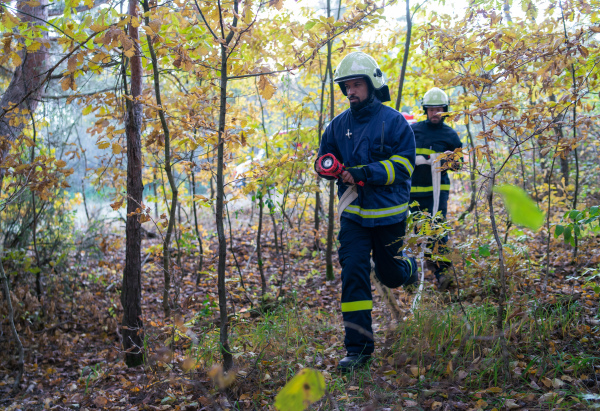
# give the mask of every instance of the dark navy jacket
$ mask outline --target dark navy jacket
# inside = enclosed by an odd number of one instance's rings
[[[328,126],[322,136],[319,157],[328,153],[332,154],[347,167],[363,167],[367,178],[364,188],[358,186],[358,198],[346,208],[342,215],[366,227],[389,225],[401,222],[405,219],[408,208],[412,175],[415,165],[415,144],[414,135],[408,123],[398,111],[384,105],[374,97],[373,102],[357,112],[349,109],[334,118]],[[341,197],[348,187],[338,179],[338,197]]]
[[[412,124],[412,128],[414,133],[416,144],[416,155],[423,155],[427,160],[432,153],[443,153],[446,151],[453,151],[457,148],[462,148],[462,144],[455,130],[443,123],[438,124],[434,124],[427,120]],[[417,198],[433,196],[433,191],[431,169],[430,165],[420,165],[416,167],[412,180],[411,198]],[[450,181],[446,170],[441,172],[441,191],[450,191]]]

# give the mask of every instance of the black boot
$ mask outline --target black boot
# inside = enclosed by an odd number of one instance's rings
[[[342,372],[345,373],[353,371],[355,369],[360,368],[364,366],[368,363],[371,358],[371,355],[356,354],[352,354],[350,353],[338,363],[337,369]]]

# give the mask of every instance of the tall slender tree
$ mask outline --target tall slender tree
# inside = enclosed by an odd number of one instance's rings
[[[129,60],[130,70],[130,89],[132,100],[126,100],[126,107],[127,111],[125,124],[127,143],[127,209],[126,232],[126,255],[122,289],[122,305],[124,311],[122,325],[123,347],[126,353],[125,362],[130,367],[142,364],[144,359],[143,346],[143,330],[141,296],[141,224],[139,218],[139,211],[142,206],[143,192],[142,167],[141,132],[143,117],[142,103],[138,100],[142,92],[142,81],[143,75],[141,53],[139,45],[139,34],[137,25],[130,23],[128,27],[128,34],[135,44],[135,52]],[[133,18],[137,17],[137,1],[129,0],[128,14]]]
[[[330,281],[334,280],[333,265],[333,260],[332,256],[333,252],[333,245],[335,213],[334,209],[335,189],[335,185],[333,179],[328,183],[329,189],[328,222],[326,257],[326,279]],[[335,111],[335,101],[333,75],[332,62],[332,53],[333,39],[330,39],[327,43],[327,62],[326,77],[328,72],[329,77],[330,116],[330,121],[333,120]],[[327,0],[327,16],[331,17],[331,0]]]
[[[410,12],[410,1],[406,0],[406,34],[405,45],[403,54],[403,58],[400,76],[399,83],[398,93],[396,102],[395,107],[396,110],[400,110],[402,108],[400,107],[402,98],[404,81],[405,81],[406,71],[409,55],[411,41],[412,27],[412,20]]]

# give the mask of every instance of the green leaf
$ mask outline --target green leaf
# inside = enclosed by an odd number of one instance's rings
[[[519,187],[511,185],[501,185],[494,188],[494,191],[501,195],[506,209],[513,223],[529,228],[536,231],[541,227],[544,221],[544,214],[537,206],[537,205],[524,190]]]
[[[570,241],[572,238],[572,228],[570,225],[566,227],[564,231],[564,238],[565,242],[570,242]]]
[[[275,399],[275,407],[281,411],[302,411],[312,404],[320,399],[325,393],[325,381],[321,372],[310,368],[304,368],[285,385],[277,395]]]
[[[484,246],[479,246],[479,255],[483,257],[487,257],[491,255],[489,248],[489,245],[482,245]]]
[[[308,21],[305,25],[305,30],[309,30],[317,23],[314,21]]]
[[[555,228],[555,230],[554,237],[557,238],[564,232],[564,226],[560,225],[557,225]]]

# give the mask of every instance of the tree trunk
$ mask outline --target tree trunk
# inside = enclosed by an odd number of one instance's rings
[[[335,194],[334,181],[329,181],[329,201],[328,224],[327,238],[326,255],[326,280],[330,281],[334,280],[332,255],[333,251],[333,241],[334,221],[335,217],[334,210],[334,202]],[[332,44],[333,40],[329,40],[327,44],[327,70],[329,74],[330,92],[330,122],[334,117],[334,104],[335,102],[332,64],[331,60],[332,54]],[[327,0],[327,13],[328,17],[331,15],[330,0]]]
[[[42,46],[35,52],[30,52],[24,47],[18,54],[22,61],[15,71],[8,87],[0,100],[0,164],[4,163],[10,146],[9,142],[13,141],[19,136],[30,120],[30,112],[34,112],[40,100],[40,96],[43,90],[42,86],[43,74],[46,69],[46,63],[48,52],[46,46]],[[31,23],[38,23],[47,20],[47,0],[41,0],[38,6],[32,7],[23,2],[18,2],[17,7],[21,21]],[[6,168],[0,168],[0,191],[2,187],[3,178]]]
[[[136,45],[136,51],[130,60],[131,77],[130,86],[133,101],[127,100],[127,114],[125,124],[127,140],[127,209],[126,232],[126,257],[122,290],[122,303],[124,311],[122,327],[123,347],[126,352],[125,362],[130,367],[142,364],[144,360],[143,347],[143,332],[141,296],[141,225],[136,210],[141,206],[143,197],[141,131],[143,116],[142,104],[135,100],[141,95],[143,74],[138,29],[136,25],[128,24],[129,35]],[[129,15],[137,16],[136,1],[129,0]]]
[[[216,193],[216,223],[218,235],[218,291],[220,315],[220,335],[221,351],[224,363],[223,366],[226,371],[230,370],[233,366],[233,358],[228,343],[227,293],[225,284],[227,244],[224,229],[224,178],[223,174],[224,158],[225,131],[227,100],[227,63],[228,51],[224,44],[221,47],[221,68],[220,101],[217,156]]]
[[[409,0],[406,0],[406,15],[407,31],[406,35],[404,52],[399,83],[398,94],[396,103],[395,107],[399,112],[401,109],[401,103],[403,88],[404,80],[405,82],[406,69],[409,56],[412,28],[412,21],[410,13],[410,9]]]
[[[203,266],[203,247],[202,236],[200,235],[199,228],[197,213],[196,202],[196,187],[194,167],[190,168],[190,180],[192,196],[192,204],[194,219],[194,223],[195,231],[199,246],[199,258],[197,271],[196,278],[196,285],[199,285],[200,279],[200,274],[202,270]],[[190,156],[190,161],[193,161],[194,152],[193,150]]]
[[[506,270],[505,266],[502,242],[499,236],[495,215],[493,202],[495,179],[496,181],[496,172],[487,135],[485,135],[486,129],[484,117],[480,115],[481,122],[483,130],[486,149],[486,154],[490,167],[489,178],[486,197],[488,201],[489,213],[492,231],[498,250],[499,275],[500,279],[500,291],[498,301],[498,308],[496,321],[496,325],[499,335],[500,343],[502,350],[503,365],[506,376],[510,379],[507,348],[503,328],[506,301],[507,296]]]
[[[256,241],[257,259],[260,274],[261,278],[262,292],[261,296],[264,298],[267,291],[267,287],[262,257],[261,236],[262,232],[263,214],[264,205],[262,188],[259,188],[260,191],[257,190],[257,194],[259,199],[259,215],[257,235]]]
[[[465,216],[469,213],[474,210],[475,212],[475,221],[476,233],[479,238],[479,232],[480,232],[478,211],[477,204],[477,189],[476,178],[475,173],[477,169],[477,162],[474,144],[473,136],[470,127],[470,121],[466,123],[466,127],[468,138],[468,142],[470,150],[469,158],[470,168],[469,172],[470,176],[471,197],[471,201],[469,207],[459,216],[458,220],[463,220]],[[463,86],[463,90],[465,94],[467,93],[466,89]]]
[[[172,195],[171,198],[171,204],[167,229],[163,243],[163,270],[164,278],[163,301],[162,301],[165,317],[169,317],[171,313],[170,294],[171,282],[170,243],[174,231],[178,197],[178,191],[172,169],[171,160],[170,133],[162,105],[160,86],[160,80],[158,66],[158,61],[153,46],[151,37],[147,35],[148,46],[151,57],[156,101],[159,108],[158,112],[164,136],[165,163],[164,167],[169,183]],[[148,0],[145,0],[143,4],[145,13],[150,12]],[[145,18],[147,26],[149,23],[149,18],[147,15]]]
[[[157,186],[158,182],[156,173],[154,170],[153,175],[153,183],[152,183],[154,198],[155,196],[154,206],[154,210],[155,220],[158,221],[159,217],[159,209],[158,211],[159,204],[157,192]]]
[[[319,214],[321,211],[321,206],[320,185],[319,178],[317,178],[317,184],[319,187],[316,193],[315,200],[314,229],[315,230],[314,247],[315,251],[320,249],[320,238],[319,234],[320,226],[320,218]],[[318,147],[320,148],[322,134],[323,130],[324,120],[324,102],[326,79],[328,71],[328,65],[326,67],[325,73],[321,77],[321,86],[320,103],[318,125],[318,133],[317,137],[318,143]],[[321,70],[321,62],[320,64],[320,72]]]
[[[31,195],[33,218],[32,235],[37,272],[36,273],[36,292],[38,301],[41,301],[42,294],[42,290],[41,269],[40,262],[39,253],[37,245],[37,222],[38,214],[36,210],[35,194],[35,190],[31,190]],[[31,148],[31,153],[30,162],[33,164],[35,157],[35,150],[37,133],[36,129],[35,120],[32,112],[30,111],[31,118],[32,122],[33,140],[33,145]]]

